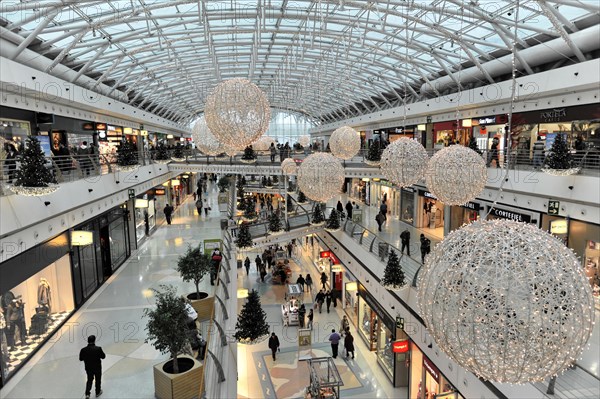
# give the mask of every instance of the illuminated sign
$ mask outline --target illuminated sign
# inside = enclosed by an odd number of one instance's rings
[[[553,234],[567,234],[568,232],[568,226],[567,221],[568,220],[565,219],[561,220],[555,220],[550,223],[550,232]]]
[[[409,351],[409,341],[407,340],[401,340],[399,341],[394,341],[392,345],[392,349],[394,353],[405,353]]]
[[[426,357],[423,357],[423,365],[427,372],[433,377],[435,381],[439,381],[439,375],[440,377],[439,371],[436,366],[431,363]]]

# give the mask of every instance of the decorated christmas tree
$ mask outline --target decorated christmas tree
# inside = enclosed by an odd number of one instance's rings
[[[160,162],[161,161],[165,162],[170,160],[170,155],[169,157],[168,151],[166,147],[163,143],[161,143],[156,146],[155,160]]]
[[[471,137],[469,143],[468,147],[476,152],[480,155],[482,155],[482,152],[477,144],[475,137]]]
[[[228,190],[230,184],[230,180],[228,176],[224,176],[220,178],[217,184],[220,193],[223,193]]]
[[[288,213],[293,212],[294,212],[294,206],[293,202],[292,197],[291,195],[286,195],[286,208]]]
[[[279,184],[279,177],[277,175],[273,175],[272,180],[273,185],[275,185]]]
[[[377,139],[372,141],[372,143],[369,148],[366,157],[366,163],[369,164],[376,165],[380,163],[381,159],[381,155],[383,151],[380,144],[380,140]]]
[[[270,176],[266,178],[265,187],[269,188],[273,187],[273,183]]]
[[[307,198],[305,194],[301,191],[299,191],[297,202],[301,204],[307,203]]]
[[[561,134],[557,134],[549,153],[545,158],[544,163],[544,168],[548,169],[561,170],[569,169],[573,167],[573,160],[566,142]]]
[[[236,323],[234,337],[238,342],[243,344],[254,343],[267,337],[269,333],[269,326],[266,320],[267,318],[266,312],[262,308],[260,298],[256,289],[249,292],[246,302],[243,306]]]
[[[326,224],[325,229],[329,231],[335,231],[339,230],[341,226],[340,221],[340,215],[337,211],[336,209],[332,209],[332,210]]]
[[[242,223],[240,226],[237,238],[235,241],[236,245],[241,249],[246,248],[250,248],[253,246],[253,242],[249,229],[249,225],[246,223]]]
[[[19,160],[21,164],[20,168],[15,173],[16,180],[15,181],[14,186],[19,186],[35,188],[40,188],[47,187],[55,181],[49,168],[46,167],[46,161],[44,153],[37,138],[34,136],[29,136],[26,141],[25,149],[19,156]]]
[[[384,276],[382,281],[382,285],[389,289],[399,289],[404,287],[406,283],[405,275],[400,265],[399,258],[394,250],[390,250],[387,264],[384,271]]]
[[[253,149],[251,144],[244,149],[244,152],[241,158],[241,160],[247,163],[252,163],[256,161],[257,155],[256,157],[256,153]]]
[[[261,181],[261,186],[266,187],[267,181],[267,180],[266,176],[262,176]]]
[[[250,221],[256,220],[257,216],[257,215],[255,207],[255,202],[251,199],[246,199],[244,209],[244,218]]]
[[[323,212],[319,203],[317,203],[314,208],[312,217],[311,224],[315,225],[319,225],[324,223],[325,222],[325,218]]]
[[[175,160],[183,160],[185,159],[184,148],[179,144],[178,143],[173,151],[172,158]]]
[[[127,140],[123,140],[117,148],[117,164],[121,167],[132,167],[138,165],[138,153],[137,148],[134,144]]]
[[[282,224],[280,219],[276,212],[273,212],[269,217],[268,228],[269,232],[273,233],[278,232],[282,230]]]

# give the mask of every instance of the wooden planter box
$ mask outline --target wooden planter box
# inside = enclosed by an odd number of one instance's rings
[[[203,371],[203,365],[198,361],[189,356],[183,355],[178,357],[181,359],[185,358],[191,360],[195,363],[192,368],[185,372],[177,374],[171,374],[163,371],[163,367],[168,361],[163,362],[154,366],[154,375],[155,397],[159,399],[191,399],[200,397],[200,389]]]
[[[214,296],[210,296],[200,300],[191,300],[191,304],[198,314],[198,322],[209,320],[212,314],[213,309],[214,305]]]

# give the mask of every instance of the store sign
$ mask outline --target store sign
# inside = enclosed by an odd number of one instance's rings
[[[557,235],[568,234],[568,224],[566,219],[561,219],[563,220],[555,220],[550,223],[550,232],[553,234]]]
[[[507,219],[520,222],[531,223],[531,216],[529,215],[523,214],[502,209],[492,208],[490,213],[498,218]]]
[[[478,121],[479,125],[485,125],[492,124],[496,124],[496,116],[491,116],[493,117],[489,117],[479,118]]]
[[[95,125],[95,129],[97,130],[101,130],[106,131],[107,129],[107,125],[104,123],[96,123]]]
[[[158,196],[159,195],[165,195],[165,189],[160,188],[156,188],[154,191],[154,194]]]
[[[331,256],[331,252],[329,251],[320,251],[320,258],[329,258]]]
[[[540,112],[540,120],[547,123],[550,122],[558,122],[566,119],[567,114],[566,112],[566,108],[562,108],[558,109],[547,110]]]
[[[82,130],[86,131],[90,131],[95,130],[95,126],[94,123],[90,122],[85,122],[87,123],[83,123],[82,128]]]
[[[402,340],[398,341],[394,341],[392,345],[392,349],[394,353],[404,353],[408,352],[409,348],[409,341],[407,340]]]
[[[419,190],[419,195],[424,197],[436,200],[438,200],[438,198],[436,196],[429,192],[424,190]]]
[[[331,269],[331,271],[335,273],[339,273],[343,271],[342,267],[339,265],[333,265]]]
[[[413,193],[416,192],[414,191],[416,190],[411,187],[402,187],[402,191]]]
[[[557,215],[559,214],[560,206],[560,202],[555,200],[549,200],[548,203],[548,214],[551,215]]]
[[[480,210],[480,206],[479,203],[469,202],[466,203],[459,206],[462,206],[461,207],[475,211],[479,211]]]
[[[439,371],[436,366],[431,363],[426,357],[423,357],[423,365],[427,372],[432,376],[435,381],[439,381],[439,377],[440,375]]]

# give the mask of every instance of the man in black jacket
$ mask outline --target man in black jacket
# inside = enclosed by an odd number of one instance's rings
[[[280,345],[277,335],[273,332],[270,338],[269,339],[268,345],[272,352],[273,361],[274,360],[276,360],[276,353]]]
[[[88,345],[80,350],[79,360],[84,362],[87,379],[85,394],[86,399],[90,399],[90,394],[93,381],[95,380],[95,387],[96,397],[98,397],[102,394],[101,385],[101,377],[102,373],[101,364],[101,359],[107,358],[101,347],[95,345],[95,341],[96,337],[93,335],[88,336]]]

